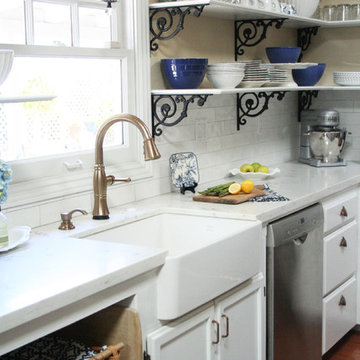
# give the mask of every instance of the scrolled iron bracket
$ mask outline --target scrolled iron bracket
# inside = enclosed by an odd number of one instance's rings
[[[297,30],[297,42],[299,47],[301,47],[302,51],[299,60],[300,62],[303,55],[303,52],[307,50],[310,46],[312,37],[317,35],[319,27],[315,27],[303,28]]]
[[[301,119],[301,112],[304,110],[309,110],[312,104],[313,98],[317,98],[319,91],[317,90],[308,90],[304,91],[299,91],[298,94],[298,120],[300,123]]]
[[[241,126],[247,123],[247,118],[253,118],[257,117],[266,111],[269,107],[269,103],[270,99],[275,98],[280,102],[285,97],[286,91],[274,91],[268,94],[264,91],[258,93],[254,92],[239,94],[237,96],[237,128],[239,131]]]
[[[253,47],[257,45],[266,38],[268,28],[274,25],[276,29],[280,29],[287,18],[277,18],[275,19],[269,19],[247,20],[243,20],[235,21],[235,60],[246,52],[242,47]]]
[[[197,102],[198,106],[202,107],[205,103],[209,95],[173,95],[152,95],[152,133],[153,137],[160,136],[163,132],[160,126],[171,127],[176,125],[182,121],[187,116],[189,104]]]
[[[155,41],[162,40],[168,40],[174,38],[180,31],[184,29],[184,20],[187,15],[192,14],[199,18],[203,10],[206,5],[190,5],[192,6],[180,7],[174,7],[151,9],[150,12],[150,31],[151,35],[150,46],[151,51],[156,51],[160,45]],[[175,19],[177,18],[177,24]]]

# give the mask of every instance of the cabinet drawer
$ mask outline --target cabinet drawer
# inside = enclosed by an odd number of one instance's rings
[[[342,283],[353,274],[356,272],[357,266],[357,222],[353,221],[351,223],[346,225],[333,233],[325,237],[324,242],[324,272],[323,295],[327,294]]]
[[[335,344],[352,328],[356,325],[356,281],[355,277],[353,277],[337,289],[323,300],[323,354],[326,352]]]
[[[357,199],[357,190],[353,190],[329,200],[327,200],[322,203],[324,211],[324,232],[326,233],[348,222],[357,217],[358,202]]]

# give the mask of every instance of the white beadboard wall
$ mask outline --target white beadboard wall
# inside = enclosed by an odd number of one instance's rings
[[[168,160],[170,155],[177,152],[193,152],[197,155],[200,169],[200,188],[202,182],[214,180],[222,181],[230,169],[239,166],[243,163],[258,161],[268,165],[297,158],[299,145],[299,124],[297,120],[297,93],[288,92],[282,101],[271,99],[269,105],[269,109],[257,118],[248,118],[248,123],[237,132],[236,125],[236,95],[222,95],[210,96],[203,107],[198,107],[195,103],[189,106],[188,117],[174,127],[163,129],[163,134],[155,140],[162,156],[159,160],[153,162],[153,178],[128,184],[118,184],[108,188],[108,202],[110,208],[116,206],[174,191],[171,186],[169,176]],[[6,212],[10,226],[19,225],[27,225],[35,227],[59,221],[61,212],[69,211],[75,208],[83,208],[90,212],[92,208],[92,192],[88,192],[42,203],[19,209],[12,209]],[[123,177],[127,174],[116,174]]]
[[[346,144],[343,151],[342,155],[344,159],[352,161],[360,161],[360,91],[320,91],[317,98],[313,100],[313,104],[311,109],[330,109],[339,111],[340,115],[340,128],[344,127],[353,134],[347,136]]]

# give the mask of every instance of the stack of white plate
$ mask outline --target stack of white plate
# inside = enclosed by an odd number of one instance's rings
[[[281,69],[277,69],[274,64],[262,64],[261,66],[265,68],[267,68],[269,75],[269,79],[270,79],[268,83],[270,86],[275,86],[280,85],[280,86],[289,81],[288,75],[288,71]]]
[[[219,88],[234,88],[241,83],[244,77],[245,73],[245,64],[234,62],[229,63],[221,63],[210,65],[208,65],[207,76],[209,80],[213,85],[214,87]]]
[[[334,82],[339,85],[348,86],[359,86],[360,84],[360,72],[333,72]]]
[[[270,81],[269,73],[267,69],[268,68],[263,67],[261,63],[261,60],[252,60],[250,61],[244,61],[245,65],[245,76],[241,84],[242,87],[260,87],[266,83]]]

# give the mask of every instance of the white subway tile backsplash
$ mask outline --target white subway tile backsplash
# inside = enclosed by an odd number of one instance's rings
[[[15,226],[26,225],[32,227],[37,227],[41,225],[40,216],[40,210],[38,206],[34,206],[30,208],[25,208],[17,210],[11,211],[5,211],[5,215],[7,216],[8,220],[8,226],[11,227]]]
[[[117,183],[109,187],[108,188],[108,198],[107,196],[108,204],[109,208],[125,204],[131,202],[135,201],[135,187],[134,183],[126,184]]]
[[[136,200],[139,200],[149,198],[160,195],[166,193],[171,192],[171,189],[170,180],[168,176],[167,177],[150,180],[146,181],[142,181],[137,184],[136,183],[135,192],[135,196]]]
[[[63,212],[67,212],[77,208],[83,209],[91,213],[92,207],[92,194],[87,193],[67,198],[60,199],[56,201],[52,201],[39,206],[39,212],[40,220],[41,224],[46,224],[58,221],[60,221],[60,214]],[[79,213],[75,213],[73,217],[79,216]]]
[[[163,134],[155,139],[162,157],[153,163],[153,178],[134,182],[130,184],[121,184],[110,187],[108,200],[110,208],[116,206],[166,193],[173,190],[170,183],[168,160],[171,154],[179,152],[193,152],[197,155],[200,169],[200,190],[202,183],[213,180],[228,181],[228,171],[246,162],[260,161],[270,166],[275,163],[297,159],[299,149],[299,124],[297,120],[297,94],[288,92],[283,100],[271,99],[269,103],[269,109],[257,117],[244,117],[248,122],[237,131],[236,95],[221,95],[209,96],[203,107],[199,107],[196,103],[189,105],[188,116],[174,127],[162,127]],[[58,221],[60,212],[70,210],[77,207],[82,207],[91,212],[92,194],[88,193],[38,205],[31,209],[23,209],[14,215],[19,216],[20,220],[12,219],[13,223],[23,223],[26,219],[32,227]],[[351,112],[346,112],[349,121],[355,122],[355,115],[350,116]],[[344,100],[341,105],[345,107],[350,103]]]

